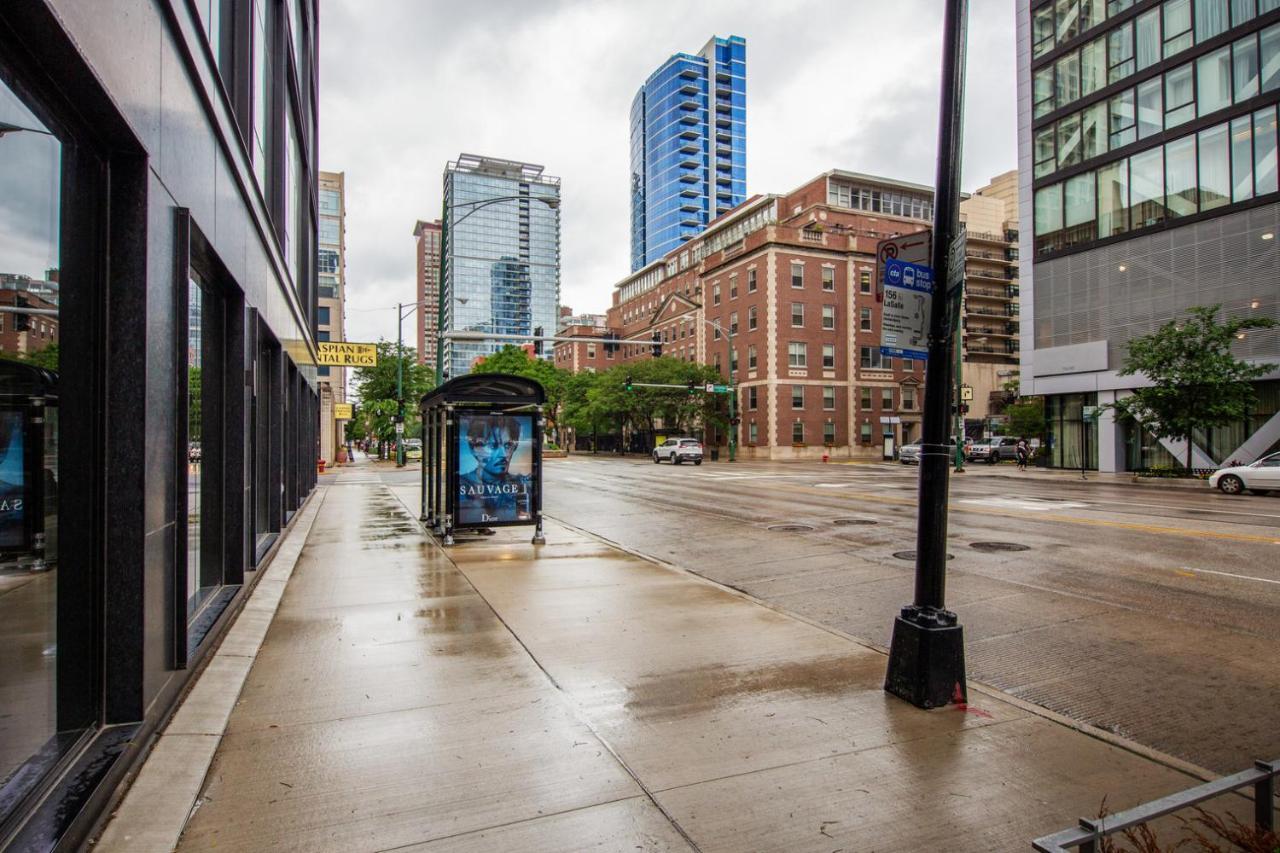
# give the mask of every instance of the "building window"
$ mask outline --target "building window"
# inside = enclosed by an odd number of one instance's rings
[[[753,421],[748,424],[748,443],[755,445],[758,441],[758,428],[756,422]]]
[[[1171,129],[1190,120],[1195,117],[1195,92],[1193,82],[1192,63],[1188,63],[1165,74],[1164,78],[1165,118],[1164,129]]]
[[[592,359],[596,358],[596,347],[594,343],[588,343],[586,347],[586,354],[587,358]]]
[[[859,327],[861,331],[872,331],[872,309],[868,307],[864,307],[860,309],[859,322]]]
[[[749,410],[754,411],[758,409],[758,386],[750,386],[747,390],[747,401]]]
[[[712,321],[713,340],[720,340],[721,336],[721,329],[718,322],[718,318]]]
[[[1133,23],[1129,21],[1109,33],[1107,37],[1108,73],[1108,83],[1115,83],[1133,74],[1135,69],[1134,58]]]
[[[757,307],[753,306],[748,310],[748,322],[747,326],[749,332],[757,329],[757,320],[758,312]]]
[[[832,305],[824,305],[822,308],[822,328],[825,330],[835,330],[835,325],[836,306]]]
[[[1136,138],[1136,111],[1133,89],[1127,89],[1108,100],[1108,113],[1109,147],[1114,149],[1133,142]],[[1037,171],[1036,176],[1040,176],[1041,172]],[[1037,158],[1041,155],[1037,153]]]
[[[1163,55],[1166,59],[1192,46],[1193,42],[1192,27],[1191,0],[1166,0],[1162,7],[1163,15]]]
[[[891,359],[882,357],[879,347],[865,346],[860,346],[860,367],[864,369],[887,369],[891,368]]]
[[[798,289],[803,288],[804,280],[804,264],[801,262],[791,262],[791,287]]]
[[[836,399],[835,386],[823,386],[823,406],[824,410],[833,411],[836,407]]]
[[[736,348],[731,348],[729,352],[730,368],[730,374],[736,374],[738,370],[738,352]]]
[[[791,385],[791,397],[792,409],[801,410],[804,408],[804,385]]]
[[[822,289],[826,291],[835,291],[835,270],[831,267],[822,267]]]
[[[729,299],[734,300],[738,298],[738,286],[736,273],[729,276]]]
[[[823,369],[834,369],[835,365],[835,344],[822,344],[822,351]]]
[[[795,421],[792,426],[792,443],[796,445],[800,445],[804,444],[804,424],[800,421]]]
[[[757,281],[756,274],[757,272],[755,268],[752,268],[747,270],[747,293],[755,293],[757,289]]]
[[[788,364],[790,368],[807,368],[807,345],[803,342],[790,342],[788,345]]]
[[[910,386],[902,387],[901,395],[902,409],[905,411],[915,411],[916,407],[915,398],[915,388]]]
[[[747,350],[748,354],[748,370],[755,370],[757,367],[757,348],[755,344],[749,345]]]
[[[871,444],[872,438],[872,425],[868,422],[863,422],[860,427],[860,434],[861,442],[867,445]]]
[[[866,294],[871,293],[871,272],[865,269],[860,271],[859,276],[859,288],[861,293]]]
[[[823,424],[824,440],[824,444],[828,446],[833,446],[835,443],[835,423],[828,421]]]
[[[882,410],[893,410],[894,392],[892,388],[881,388],[881,406]]]
[[[729,328],[730,335],[731,334],[737,335],[739,326],[737,312],[730,313]]]
[[[859,409],[862,411],[869,411],[873,408],[872,401],[872,389],[869,387],[861,387],[859,397]]]
[[[719,284],[714,284],[712,290],[712,301],[713,305],[719,305],[721,301],[721,288]]]
[[[794,328],[800,328],[804,326],[804,303],[793,302],[791,305],[791,326]]]
[[[331,326],[331,319],[330,308],[326,306],[319,306],[317,312],[318,326]]]

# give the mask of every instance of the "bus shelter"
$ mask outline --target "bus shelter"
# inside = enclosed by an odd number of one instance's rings
[[[544,388],[534,380],[506,374],[470,374],[450,380],[424,396],[420,402],[424,456],[422,468],[421,520],[443,545],[453,545],[456,532],[486,532],[495,527],[534,525],[533,544],[545,544],[542,514],[542,449]]]

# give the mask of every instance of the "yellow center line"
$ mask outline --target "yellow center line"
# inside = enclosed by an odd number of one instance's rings
[[[1058,515],[1037,512],[961,506],[951,502],[950,511],[1034,520],[1120,529],[1153,534],[1275,544],[1280,544],[1280,535],[1261,535],[1180,528],[1157,525]],[[844,497],[865,499],[882,503],[905,505],[916,505],[917,501],[913,499],[898,498],[875,493],[841,491],[833,493]],[[808,486],[790,486],[779,483],[772,486],[778,490],[831,497],[833,490],[818,491]]]

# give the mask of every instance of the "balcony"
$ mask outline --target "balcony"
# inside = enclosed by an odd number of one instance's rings
[[[1012,280],[1016,280],[1016,276],[1004,270],[995,270],[987,269],[971,268],[966,270],[966,277],[971,279],[976,278],[1003,282]]]
[[[695,125],[699,123],[699,119],[698,116],[690,114],[684,114],[679,117],[679,122],[686,125]]]
[[[700,135],[699,131],[694,129],[688,129],[688,128],[680,132],[679,137],[686,140],[693,139],[698,139]]]
[[[700,151],[700,147],[689,142],[685,142],[679,146],[677,150],[681,153],[692,154]]]
[[[690,83],[686,83],[677,90],[682,94],[689,95],[697,95],[700,91],[699,87]]]
[[[722,174],[718,174],[716,178],[716,183],[719,185],[731,185],[732,181],[731,176]]]
[[[965,289],[965,296],[972,298],[987,298],[1008,301],[1016,296],[1016,292],[1011,292],[1012,288],[993,288],[972,286]]]
[[[691,111],[700,109],[700,103],[691,99],[687,99],[680,102],[678,106],[682,109]]]
[[[697,183],[700,179],[698,175],[691,173],[684,173],[679,176],[678,180],[684,183]]]
[[[695,198],[699,197],[700,193],[697,189],[688,187],[681,189],[679,195],[684,198]]]
[[[686,157],[679,161],[678,165],[683,168],[698,168],[701,164],[699,160],[694,158]]]
[[[721,114],[716,117],[715,123],[717,127],[730,127],[732,123],[731,118],[728,116]]]

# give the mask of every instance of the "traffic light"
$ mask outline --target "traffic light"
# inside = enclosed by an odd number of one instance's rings
[[[688,392],[691,396],[696,394],[697,390],[697,384],[694,380],[690,380],[687,384]]]
[[[626,375],[624,380],[624,384],[625,390],[629,392],[633,390],[632,379],[631,375]]]
[[[652,357],[657,358],[662,357],[662,341],[661,334],[655,331],[652,336],[652,343],[651,347]]]
[[[534,352],[536,356],[541,356],[543,352],[543,343],[542,339],[543,333],[543,327],[535,327],[534,332],[535,339],[534,344]]]

